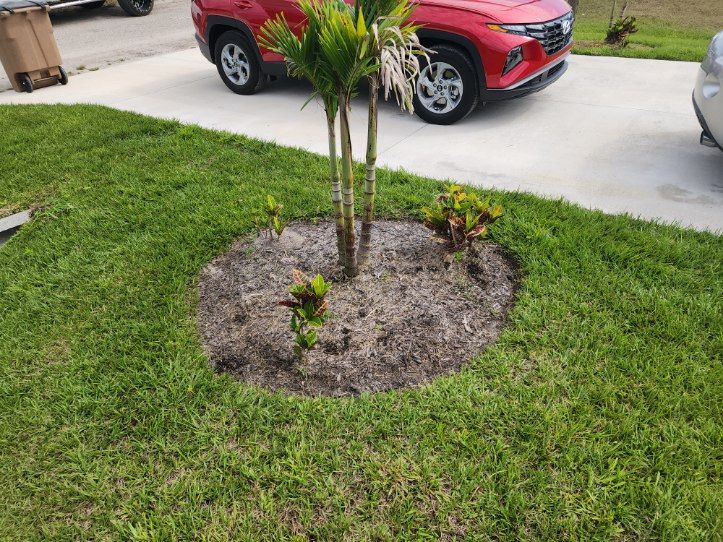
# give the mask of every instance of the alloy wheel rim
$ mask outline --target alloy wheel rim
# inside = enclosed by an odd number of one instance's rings
[[[423,69],[417,81],[417,95],[420,102],[425,109],[436,114],[443,114],[452,111],[460,104],[463,94],[463,83],[459,72],[450,64],[443,62],[433,62]]]
[[[250,65],[247,57],[244,51],[236,44],[230,43],[222,48],[221,57],[222,66],[225,74],[230,81],[237,85],[243,85],[250,79]]]

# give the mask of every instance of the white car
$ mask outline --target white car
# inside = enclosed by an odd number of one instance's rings
[[[701,144],[710,147],[717,147],[723,151],[723,88],[723,33],[722,29],[711,41],[706,58],[701,65],[693,95],[693,103],[696,114],[703,130],[700,137]]]
[[[118,0],[117,3],[128,15],[136,17],[149,15],[154,7],[154,0]],[[74,6],[79,6],[86,9],[94,9],[102,7],[107,0],[47,0],[48,5],[51,10]]]

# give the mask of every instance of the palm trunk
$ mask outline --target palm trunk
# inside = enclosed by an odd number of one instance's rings
[[[336,143],[335,122],[336,112],[327,108],[327,117],[329,148],[330,171],[332,191],[332,198],[336,228],[337,246],[339,259],[339,263],[343,264],[345,257],[344,222],[341,187],[338,168],[338,163]]]
[[[341,148],[342,204],[343,208],[345,253],[344,262],[344,272],[349,277],[354,277],[358,275],[358,266],[356,250],[356,239],[354,209],[354,189],[353,166],[352,149],[349,126],[350,105],[346,96],[341,92],[339,101]]]
[[[362,223],[360,244],[358,260],[360,266],[366,265],[371,247],[371,234],[374,217],[374,203],[376,188],[377,133],[378,129],[378,108],[379,72],[369,75],[369,98],[367,148],[366,159],[366,173],[364,187],[364,212]]]

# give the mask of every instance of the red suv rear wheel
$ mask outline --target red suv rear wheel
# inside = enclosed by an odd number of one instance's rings
[[[245,95],[252,94],[257,91],[263,79],[258,61],[254,50],[242,33],[232,30],[222,34],[216,42],[214,50],[214,59],[220,76],[227,87],[235,93]]]

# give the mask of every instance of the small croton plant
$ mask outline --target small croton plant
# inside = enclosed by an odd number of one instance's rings
[[[445,186],[445,192],[438,196],[433,207],[426,207],[422,209],[425,226],[433,230],[438,234],[448,239],[455,249],[470,245],[474,240],[483,238],[489,232],[489,226],[501,217],[503,213],[502,205],[492,205],[489,199],[482,200],[474,193],[467,193],[461,186],[453,184]]]
[[[318,340],[316,329],[323,326],[328,316],[328,302],[325,298],[331,287],[331,282],[327,282],[319,273],[313,280],[298,270],[293,270],[293,283],[290,287],[289,291],[293,299],[280,301],[279,304],[291,308],[290,328],[294,334],[295,345],[294,349],[299,359],[303,360],[306,352],[314,347]]]
[[[267,195],[266,201],[262,210],[264,217],[265,224],[260,219],[256,218],[256,226],[259,231],[273,238],[274,233],[276,234],[277,238],[280,237],[287,224],[288,223],[281,220],[281,212],[283,208],[283,205],[278,203],[272,195]]]
[[[628,37],[632,34],[637,32],[638,30],[636,18],[631,16],[622,16],[611,24],[607,31],[605,41],[607,44],[619,46],[624,49],[628,44]]]

